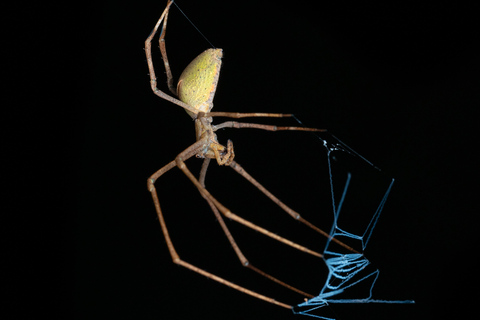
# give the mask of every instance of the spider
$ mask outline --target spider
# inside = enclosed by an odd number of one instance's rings
[[[220,166],[229,166],[248,181],[293,218],[319,233],[351,251],[355,251],[306,220],[298,213],[283,203],[243,169],[234,159],[235,155],[232,141],[229,139],[226,146],[219,143],[215,133],[218,129],[227,128],[251,128],[272,131],[290,130],[316,132],[327,131],[322,129],[299,127],[283,127],[263,124],[228,121],[216,125],[212,123],[214,117],[238,118],[251,117],[270,117],[275,118],[292,117],[292,114],[260,113],[211,112],[221,65],[222,49],[208,49],[195,58],[181,74],[176,89],[173,85],[173,78],[168,61],[165,44],[165,39],[168,15],[173,1],[169,0],[167,5],[145,43],[145,49],[149,72],[151,88],[156,95],[185,109],[195,122],[196,142],[177,155],[173,160],[161,168],[148,178],[148,189],[151,193],[161,227],[173,262],[184,267],[239,291],[278,306],[291,309],[291,305],[276,300],[243,287],[182,260],[176,251],[163,216],[155,185],[156,180],[174,167],[178,167],[196,187],[210,207],[242,265],[279,284],[307,298],[312,298],[313,296],[282,281],[253,266],[239,248],[224,221],[222,215],[243,225],[259,232],[280,242],[311,255],[322,258],[322,254],[309,249],[274,233],[238,216],[219,202],[206,188],[205,183],[206,174],[211,159],[215,159]],[[151,42],[163,21],[163,25],[159,37],[159,45],[166,72],[168,88],[174,96],[169,95],[157,88],[157,81],[152,59]],[[194,176],[184,162],[193,156],[204,159],[198,178]]]

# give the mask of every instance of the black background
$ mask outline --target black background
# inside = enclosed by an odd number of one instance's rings
[[[7,270],[3,289],[9,294],[10,318],[46,314],[51,318],[102,319],[192,319],[293,319],[290,311],[253,299],[171,263],[145,180],[194,141],[193,123],[180,108],[162,100],[151,93],[143,45],[165,5],[161,1],[102,2],[61,7],[46,4],[24,5],[15,10],[5,40],[10,59],[5,59],[9,80],[4,98],[4,150],[6,191],[4,204],[3,245]],[[335,306],[336,318],[405,319],[429,317],[440,311],[446,317],[465,312],[475,272],[474,215],[476,168],[475,112],[478,105],[478,53],[476,47],[476,8],[447,4],[323,4],[302,1],[301,5],[260,2],[182,1],[178,4],[214,46],[224,49],[223,65],[215,101],[215,111],[295,113],[306,125],[326,128],[397,181],[368,249],[381,272],[373,297],[380,299],[416,299],[415,306],[361,305]],[[318,197],[316,172],[325,169],[314,160],[323,149],[316,140],[299,133],[271,133],[229,130],[219,132],[219,141],[234,140],[238,162],[281,198],[306,215],[316,212],[315,202],[329,201],[328,197]],[[158,187],[178,253],[186,260],[265,293],[291,299],[241,268],[205,203],[178,170],[173,170]],[[314,280],[315,265],[297,259],[256,235],[230,223],[248,257],[269,270],[286,270],[286,276]],[[259,215],[258,223],[275,224],[262,198],[241,188],[241,181],[227,169],[213,165],[207,183],[215,195],[240,215]],[[176,9],[172,8],[167,35],[167,49],[175,77],[191,59],[210,46]],[[162,87],[163,68],[156,54],[157,76]],[[187,164],[197,172],[199,160],[193,159]],[[280,257],[280,262],[271,262],[269,255]],[[321,287],[322,274],[315,277]]]

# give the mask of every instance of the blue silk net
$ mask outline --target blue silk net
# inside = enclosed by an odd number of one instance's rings
[[[378,168],[331,134],[331,138],[327,140],[321,139],[327,151],[327,158],[329,173],[332,202],[333,222],[329,233],[330,237],[327,241],[323,253],[323,260],[328,269],[328,275],[325,283],[316,297],[309,299],[293,308],[293,313],[321,319],[330,320],[335,319],[323,315],[320,309],[331,304],[360,304],[371,303],[394,304],[413,304],[414,300],[391,300],[373,299],[373,289],[376,281],[379,276],[379,270],[373,266],[363,253],[369,241],[394,184],[394,179],[388,179],[384,185],[384,192],[377,205],[368,216],[365,229],[361,232],[351,232],[342,228],[342,210],[349,193],[352,183],[356,178],[356,174],[351,172],[347,169],[340,173],[334,169],[338,158],[347,156],[361,162],[375,172],[381,172]],[[350,252],[331,242],[333,238],[343,242],[347,240],[356,244],[359,249],[357,252]],[[365,290],[357,297],[351,294],[359,294],[359,291],[351,290],[354,286],[361,286]],[[363,211],[361,216],[366,217]]]

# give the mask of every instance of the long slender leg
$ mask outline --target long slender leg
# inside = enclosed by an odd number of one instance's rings
[[[252,265],[244,255],[231,234],[220,213],[211,200],[202,193],[200,192],[202,196],[207,202],[209,205],[227,238],[234,250],[242,265],[275,282],[283,286],[304,296],[309,298],[313,298],[314,296],[296,288],[282,281],[259,269]],[[200,185],[205,189],[205,179],[208,166],[210,162],[210,158],[206,158],[203,163],[199,178]]]
[[[283,126],[269,125],[253,123],[245,123],[232,121],[228,121],[212,126],[215,131],[222,128],[238,128],[236,129],[245,128],[251,128],[264,130],[271,131],[285,131],[287,130],[296,131],[323,132],[327,131],[325,129],[307,128],[303,127],[287,126]]]
[[[158,96],[179,106],[193,113],[193,114],[197,114],[198,110],[179,100],[165,93],[157,88],[157,81],[153,64],[151,48],[151,42],[157,31],[161,23],[165,18],[164,27],[164,31],[162,35],[161,41],[165,35],[166,24],[166,20],[171,5],[174,1],[169,1],[165,9],[148,38],[146,39],[145,44],[145,52],[149,71],[151,86],[152,91]],[[168,64],[168,60],[166,56],[165,47],[163,46],[162,56],[165,52],[164,62],[167,69]],[[171,78],[171,71],[169,75],[167,71],[167,79],[169,79],[168,76]],[[173,80],[167,80],[167,84],[168,82]],[[169,66],[168,70],[170,70]]]
[[[292,114],[274,113],[252,113],[230,112],[210,112],[204,114],[200,113],[198,114],[207,117],[221,117],[234,118],[238,119],[241,118],[256,117],[275,118],[279,118],[296,117]],[[270,130],[265,127],[276,127],[274,126],[266,126],[262,128],[258,127],[263,125],[255,124],[247,124],[243,125],[243,127],[241,123],[227,121],[225,124],[220,124],[224,127],[245,128],[257,128],[261,129]],[[311,131],[320,132],[324,132],[328,130],[324,129],[310,128],[298,127],[279,127],[281,128],[286,128],[281,130]]]
[[[176,166],[176,164],[175,160],[174,160],[169,163],[160,169],[151,176],[148,178],[147,183],[148,190],[151,191],[154,186],[155,181],[162,175]],[[194,155],[197,154],[200,149],[204,148],[204,142],[202,141],[197,141],[197,142],[193,144],[182,152],[182,154],[185,159],[186,160],[190,158]]]
[[[162,175],[170,170],[177,165],[177,161],[172,161],[163,167],[148,179],[148,188],[151,193],[162,230],[171,256],[174,263],[182,266],[193,271],[203,275],[208,278],[216,281],[239,291],[270,303],[286,308],[291,309],[292,306],[275,300],[272,298],[262,295],[238,285],[206,271],[182,260],[176,251],[170,236],[163,216],[154,182]],[[194,155],[202,145],[198,142],[197,142],[185,150],[182,154],[183,158],[187,159]]]
[[[359,252],[335,238],[333,238],[326,232],[322,230],[303,218],[300,214],[289,207],[277,198],[255,179],[249,174],[236,162],[234,161],[229,165],[233,169],[247,180],[263,193],[271,200],[281,208],[288,214],[295,219],[299,221],[317,232],[350,251],[358,253]]]
[[[160,206],[160,204],[154,183],[161,176],[176,166],[175,160],[169,163],[157,171],[152,176],[148,178],[147,183],[147,188],[151,193],[157,213],[161,226],[163,232],[166,240],[169,251],[174,262],[179,259],[179,257],[175,250],[170,238],[163,216]],[[197,153],[199,148],[204,146],[198,142],[185,149],[183,152],[185,158],[187,159],[191,157]]]
[[[167,12],[164,19],[162,28],[161,33],[159,37],[159,45],[163,60],[167,78],[167,84],[170,91],[176,96],[178,96],[176,88],[173,85],[173,76],[170,68],[166,50],[165,39],[167,24],[168,17],[168,13]],[[173,1],[172,1],[167,4],[167,5],[168,10],[170,6]]]

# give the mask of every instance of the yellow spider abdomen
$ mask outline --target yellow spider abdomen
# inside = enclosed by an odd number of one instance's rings
[[[193,107],[200,112],[209,112],[213,106],[213,101],[218,81],[221,64],[222,53],[222,49],[208,49],[195,58],[185,69],[180,76],[177,88],[178,97],[182,101]],[[188,111],[186,112],[193,118],[195,115]]]

